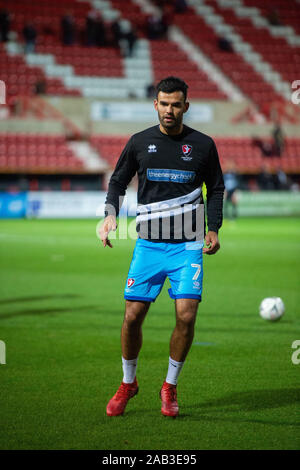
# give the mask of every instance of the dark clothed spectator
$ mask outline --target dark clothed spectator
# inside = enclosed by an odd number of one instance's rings
[[[288,177],[285,172],[284,172],[280,166],[278,166],[276,170],[276,172],[274,176],[274,183],[275,189],[280,190],[289,190],[291,185]]]
[[[10,30],[11,17],[7,10],[3,9],[1,9],[0,12],[0,42],[7,42],[8,38],[8,34]]]
[[[93,46],[96,44],[96,40],[97,20],[97,12],[93,10],[87,14],[86,21],[86,26],[85,30],[86,34],[86,41],[88,46]]]
[[[148,18],[147,25],[147,38],[151,40],[160,39],[166,35],[168,29],[168,25],[166,23],[163,19],[162,15],[153,15]]]
[[[115,20],[111,25],[111,30],[113,38],[113,43],[114,47],[119,47],[119,41],[121,40],[122,36],[120,24],[118,20]]]
[[[219,37],[218,40],[218,46],[221,51],[228,52],[233,52],[233,50],[232,45],[230,41],[224,37]]]
[[[96,45],[100,47],[102,47],[106,45],[107,44],[106,31],[104,23],[101,17],[100,18],[99,14],[96,20]]]
[[[120,47],[123,56],[127,56],[129,57],[132,55],[135,43],[136,43],[137,37],[132,27],[130,22],[126,20],[116,20],[111,24],[111,29],[113,36],[114,47]]]
[[[46,93],[46,83],[44,79],[42,78],[35,83],[35,87],[34,91],[36,95],[45,95]]]
[[[261,190],[274,190],[275,188],[274,182],[274,178],[273,176],[266,165],[263,165],[261,171],[258,176],[258,185]]]
[[[272,132],[273,142],[273,151],[274,155],[279,156],[281,156],[284,150],[285,142],[284,135],[280,125],[278,123],[273,130]]]
[[[64,45],[73,45],[75,41],[75,22],[73,17],[71,14],[67,14],[62,18],[61,23],[62,37],[62,41]]]
[[[174,8],[175,12],[176,13],[180,13],[178,14],[185,13],[187,11],[188,7],[186,1],[187,0],[175,0]]]
[[[149,98],[155,98],[156,94],[156,89],[155,85],[151,83],[152,84],[149,84],[146,88],[146,97]]]
[[[32,23],[28,23],[24,26],[23,30],[24,44],[24,50],[25,54],[32,53],[34,53],[35,49],[37,35],[37,31]]]
[[[271,9],[267,17],[267,19],[270,25],[273,26],[282,26],[282,23],[279,17],[279,15],[276,9]]]
[[[272,143],[268,141],[264,141],[262,138],[258,137],[254,137],[252,141],[253,145],[259,148],[262,154],[262,156],[266,157],[270,157],[273,156],[273,147]]]
[[[135,43],[136,43],[137,37],[134,31],[130,22],[126,20],[124,20],[120,23],[121,31],[121,40],[123,44],[123,55],[130,57],[132,55]]]

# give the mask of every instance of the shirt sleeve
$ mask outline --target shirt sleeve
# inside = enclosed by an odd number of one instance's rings
[[[208,231],[213,231],[217,233],[220,228],[222,224],[223,216],[223,207],[224,185],[223,176],[215,143],[213,142],[212,146],[208,155],[208,164],[207,171],[205,179],[205,183],[207,188],[207,221]]]
[[[137,162],[133,142],[133,136],[127,143],[120,156],[110,180],[105,205],[105,216],[110,215],[118,216],[126,191],[127,187],[137,170]]]

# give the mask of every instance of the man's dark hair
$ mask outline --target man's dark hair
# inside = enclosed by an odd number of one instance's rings
[[[171,76],[169,76],[158,83],[156,87],[156,99],[158,96],[159,92],[170,93],[172,93],[178,91],[182,91],[182,92],[184,96],[184,101],[186,101],[187,95],[188,86],[184,81],[177,77]]]

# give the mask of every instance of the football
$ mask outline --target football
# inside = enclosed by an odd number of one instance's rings
[[[285,311],[285,307],[283,302],[281,298],[279,297],[268,297],[264,299],[263,299],[260,305],[259,309],[259,313],[262,318],[266,320],[275,321],[280,319],[284,313]]]

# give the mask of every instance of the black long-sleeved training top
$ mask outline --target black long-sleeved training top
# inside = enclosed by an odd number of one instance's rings
[[[222,217],[224,186],[223,177],[215,144],[212,138],[185,125],[180,135],[170,136],[162,133],[158,124],[134,135],[129,140],[121,154],[110,180],[106,201],[105,211],[106,215],[111,214],[118,215],[128,184],[136,173],[138,174],[138,191],[137,230],[140,237],[154,241],[182,242],[200,239],[203,235],[196,222],[202,221],[203,229],[205,224],[204,218],[202,188],[203,181],[207,189],[207,220],[208,230],[217,232],[222,224]],[[191,224],[190,229],[195,230],[193,238],[185,228],[183,220]]]

